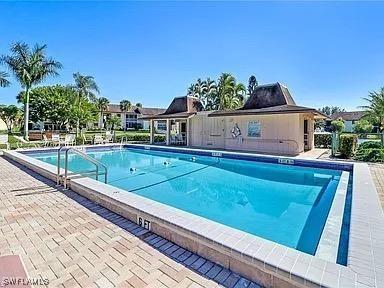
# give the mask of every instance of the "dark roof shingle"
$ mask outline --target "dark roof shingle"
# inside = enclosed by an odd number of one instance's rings
[[[336,120],[340,118],[341,118],[346,121],[356,121],[360,120],[363,116],[364,115],[364,111],[353,111],[349,112],[338,112],[331,115],[330,117],[332,120]]]

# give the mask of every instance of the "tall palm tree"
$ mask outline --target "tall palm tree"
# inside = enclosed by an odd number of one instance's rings
[[[222,73],[218,81],[218,89],[217,87],[218,95],[218,99],[219,105],[218,109],[224,110],[229,109],[234,109],[238,108],[243,104],[245,96],[246,90],[244,85],[240,83],[236,83],[236,79],[232,75],[228,73]]]
[[[204,99],[203,103],[205,111],[206,110],[215,110],[219,107],[218,106],[217,87],[216,82],[210,78],[208,77],[204,82]]]
[[[126,112],[130,110],[132,106],[130,101],[128,100],[123,100],[121,101],[120,102],[120,107],[121,111]]]
[[[101,97],[96,100],[96,105],[99,111],[100,115],[100,121],[103,121],[103,117],[103,112],[107,110],[109,104],[109,100],[108,99],[104,97]],[[105,123],[101,122],[102,124],[103,126],[104,124]]]
[[[3,71],[0,71],[0,87],[6,87],[10,85],[10,81],[7,79],[9,75],[7,75],[9,74]]]
[[[380,132],[384,132],[384,87],[382,87],[379,92],[370,92],[368,97],[363,99],[367,101],[369,105],[362,106],[360,107],[365,109],[364,115],[363,117],[368,119],[372,121],[374,123],[379,126]]]
[[[73,74],[73,76],[75,84],[71,87],[75,90],[77,94],[77,98],[76,103],[77,101],[78,110],[80,111],[82,100],[88,100],[92,102],[96,102],[97,98],[95,93],[99,94],[99,89],[95,81],[93,76],[85,75],[83,75],[78,72]],[[76,126],[76,135],[80,134],[79,133],[80,123],[80,116],[77,117]]]
[[[24,115],[24,138],[28,141],[29,107],[29,95],[32,87],[41,83],[50,76],[54,76],[58,75],[58,70],[62,68],[61,63],[53,59],[46,56],[46,45],[39,45],[37,44],[31,49],[26,43],[18,42],[11,46],[11,55],[4,55],[0,58],[0,62],[5,64],[13,74],[25,92]]]

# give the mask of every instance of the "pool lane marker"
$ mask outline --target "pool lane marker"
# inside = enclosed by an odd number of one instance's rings
[[[180,175],[155,183],[138,188],[130,190],[128,191],[133,192],[135,192],[144,189],[152,187],[160,184],[174,180],[178,178],[183,177],[208,168],[211,167],[218,165],[220,163],[219,158],[217,162],[206,166]]]

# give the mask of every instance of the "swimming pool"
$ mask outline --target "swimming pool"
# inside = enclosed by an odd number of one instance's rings
[[[342,171],[340,170],[293,166],[191,154],[126,148],[116,149],[88,151],[87,154],[107,165],[109,174],[108,184],[182,210],[220,223],[225,225],[296,249],[311,254],[315,254],[340,178]],[[74,154],[69,157],[69,169],[75,172],[89,169],[91,164]],[[57,152],[29,154],[29,156],[50,164],[57,165]]]

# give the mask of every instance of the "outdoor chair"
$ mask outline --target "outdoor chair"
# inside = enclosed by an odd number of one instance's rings
[[[66,146],[73,146],[75,143],[75,135],[73,134],[67,134],[65,135],[64,144]]]
[[[47,147],[52,145],[52,141],[48,139],[48,138],[44,133],[43,136],[43,146],[46,147]]]
[[[113,136],[114,136],[112,132],[108,131],[106,131],[106,137],[104,142],[107,143],[113,143]]]
[[[93,139],[92,138],[88,138],[84,135],[86,134],[83,134],[83,143],[84,145],[89,144],[93,144]]]
[[[97,133],[94,137],[94,145],[100,144],[104,144],[104,140],[102,136],[103,135],[99,135]]]
[[[51,141],[53,146],[60,146],[61,143],[60,136],[59,134],[52,134],[52,139]]]
[[[6,134],[4,135],[0,135],[0,145],[5,145],[7,150],[8,148],[9,150],[10,146],[8,140],[8,135]]]

